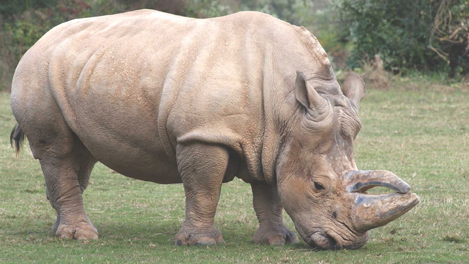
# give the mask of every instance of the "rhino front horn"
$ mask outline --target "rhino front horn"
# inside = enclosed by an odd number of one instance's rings
[[[407,212],[420,202],[417,195],[410,192],[410,186],[400,178],[388,171],[354,171],[349,173],[344,177],[347,185],[347,189],[351,194],[355,196],[355,203],[352,209],[352,221],[355,229],[360,232],[365,232],[371,229],[382,226],[396,219]],[[371,195],[364,193],[369,189],[376,186],[382,186],[387,187],[396,191],[395,193],[384,195]]]

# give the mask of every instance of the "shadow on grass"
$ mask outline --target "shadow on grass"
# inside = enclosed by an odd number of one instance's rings
[[[144,222],[131,225],[127,224],[111,223],[103,223],[96,226],[98,230],[100,238],[109,241],[118,241],[129,240],[136,243],[140,242],[145,243],[150,242],[156,245],[166,246],[174,244],[174,237],[178,232],[182,224],[178,222],[156,222],[152,223]],[[242,243],[240,244],[252,243],[252,236],[255,230],[255,226],[251,229],[246,229],[245,226],[237,226],[232,228],[226,229],[221,226],[217,226],[222,233],[226,244],[233,244]]]

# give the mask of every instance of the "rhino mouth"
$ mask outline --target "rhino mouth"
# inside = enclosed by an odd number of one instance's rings
[[[341,247],[335,239],[331,236],[325,233],[320,231],[318,232],[316,231],[311,234],[308,238],[309,241],[307,241],[310,246],[315,249],[326,250],[336,250],[340,248],[342,248]]]
[[[314,249],[323,250],[329,250],[352,249],[357,249],[363,246],[368,240],[369,236],[369,232],[365,232],[364,234],[358,235],[353,239],[344,239],[341,235],[331,230],[325,231],[327,232],[321,231],[316,231],[311,233],[306,242]]]

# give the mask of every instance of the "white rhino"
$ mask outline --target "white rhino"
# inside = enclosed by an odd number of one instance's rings
[[[353,158],[353,141],[359,131],[358,105],[364,94],[364,84],[358,76],[350,75],[341,89],[325,52],[314,36],[306,30],[261,13],[245,12],[212,19],[192,19],[150,10],[142,10],[115,15],[78,19],[57,26],[44,35],[24,56],[17,67],[12,83],[11,104],[17,124],[11,135],[19,152],[21,138],[26,135],[35,158],[39,160],[45,177],[48,198],[58,217],[52,231],[61,238],[94,239],[99,236],[84,210],[82,197],[94,165],[98,161],[128,177],[165,184],[182,182],[186,195],[186,218],[175,240],[177,245],[212,244],[224,242],[221,233],[213,225],[222,182],[229,182],[236,176],[251,184],[259,227],[253,237],[255,243],[280,244],[298,242],[297,236],[283,225],[282,208],[291,216],[300,235],[311,246],[324,249],[339,248],[357,248],[365,244],[368,238],[368,230],[388,223],[411,209],[419,200],[404,181],[388,171],[358,171]],[[378,196],[366,195],[366,190],[377,185],[389,186],[397,193]]]

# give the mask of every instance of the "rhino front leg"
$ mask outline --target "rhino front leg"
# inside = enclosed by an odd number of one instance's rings
[[[284,224],[282,214],[283,208],[281,204],[277,189],[275,186],[270,186],[264,183],[253,183],[251,184],[253,195],[253,201],[254,207],[259,223],[259,227],[256,231],[253,237],[253,242],[257,244],[283,245],[291,243],[297,243],[298,239],[297,235],[286,228]]]
[[[227,167],[229,156],[228,151],[224,148],[219,146],[198,143],[187,145],[177,145],[177,152],[178,168],[181,175],[186,197],[186,218],[180,230],[175,238],[176,245],[210,245],[224,242],[221,232],[214,227],[214,219],[219,198],[223,178]]]

